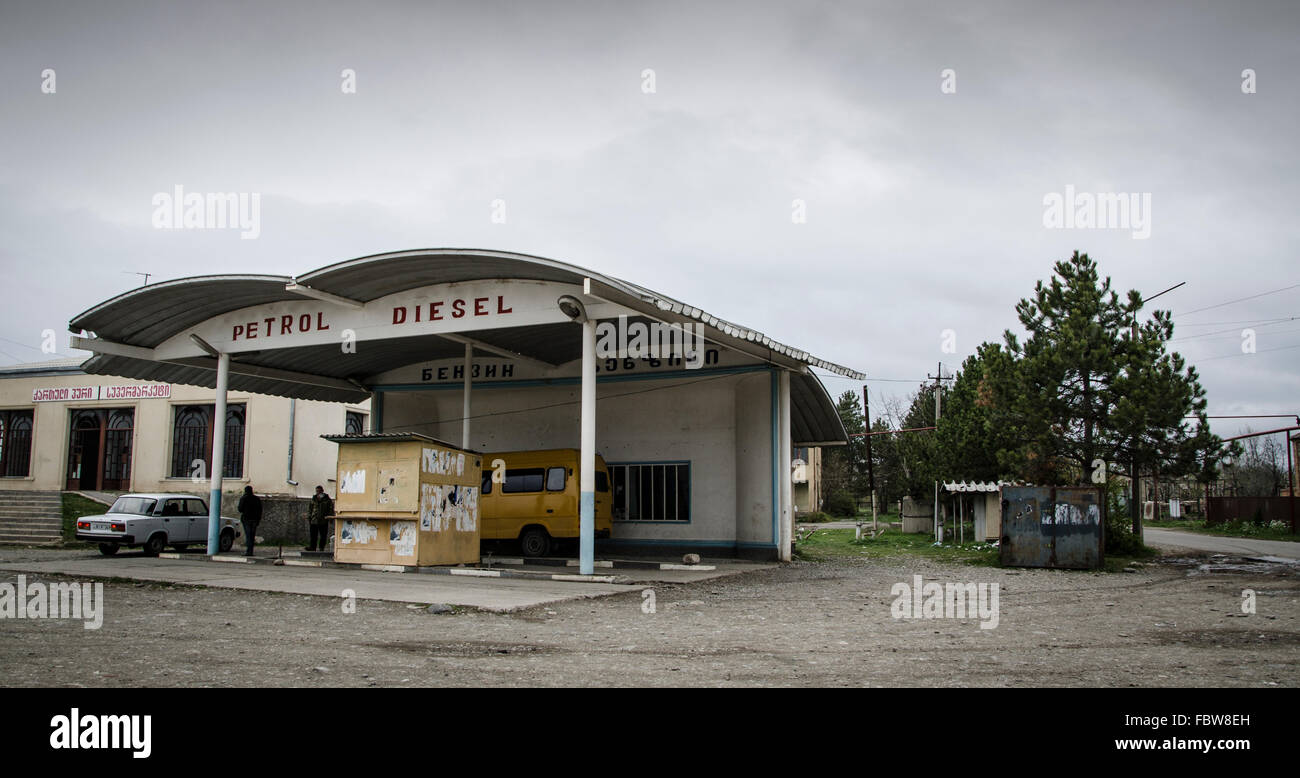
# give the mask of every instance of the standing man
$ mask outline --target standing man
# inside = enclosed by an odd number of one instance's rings
[[[308,517],[309,523],[309,544],[305,550],[311,551],[318,550],[325,551],[328,537],[327,532],[328,523],[334,512],[333,500],[324,492],[323,486],[318,485],[311,500]]]
[[[245,538],[246,550],[244,556],[253,556],[256,533],[262,517],[263,508],[260,498],[255,495],[251,486],[245,486],[244,495],[240,498],[237,508],[240,514]]]

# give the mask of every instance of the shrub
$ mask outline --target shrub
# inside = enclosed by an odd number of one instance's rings
[[[851,494],[846,491],[836,491],[827,496],[824,502],[825,512],[833,516],[853,518],[857,516],[857,505]]]

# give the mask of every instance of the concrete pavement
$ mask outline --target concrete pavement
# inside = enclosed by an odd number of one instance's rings
[[[353,590],[357,599],[402,602],[427,605],[437,603],[467,606],[490,611],[504,612],[570,600],[584,599],[641,590],[642,586],[621,584],[403,574],[350,569],[278,566],[266,564],[216,563],[201,555],[191,559],[160,559],[141,556],[121,556],[110,558],[65,552],[61,556],[0,562],[0,571],[55,574],[81,578],[119,578],[235,589],[340,597],[345,589]]]
[[[1300,542],[1217,536],[1171,529],[1162,529],[1144,526],[1144,540],[1147,545],[1168,548],[1182,548],[1245,556],[1268,556],[1292,559],[1300,559]]]

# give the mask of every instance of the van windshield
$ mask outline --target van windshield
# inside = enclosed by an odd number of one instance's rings
[[[109,509],[107,513],[123,514],[152,515],[157,501],[149,498],[124,496],[117,499]]]

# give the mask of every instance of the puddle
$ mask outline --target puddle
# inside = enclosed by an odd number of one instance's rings
[[[1226,574],[1286,575],[1300,571],[1300,560],[1277,557],[1249,557],[1216,554],[1206,557],[1167,557],[1161,559],[1159,563],[1185,569],[1187,576]]]

